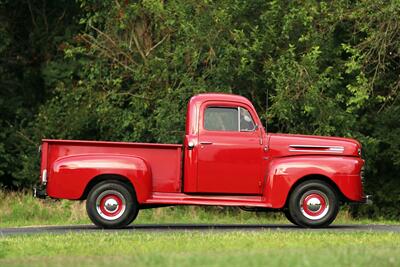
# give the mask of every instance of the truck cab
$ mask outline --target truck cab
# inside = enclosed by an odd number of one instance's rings
[[[347,138],[267,133],[264,128],[251,102],[245,97],[229,94],[208,93],[193,96],[188,103],[185,138],[182,145],[118,142],[44,139],[42,144],[41,163],[41,185],[35,189],[36,196],[80,200],[85,199],[88,214],[93,223],[101,227],[112,228],[124,227],[135,219],[140,209],[176,205],[203,205],[236,206],[249,210],[282,211],[291,222],[301,227],[325,227],[332,223],[338,213],[340,204],[347,202],[365,202],[368,198],[363,191],[363,178],[362,173],[364,162],[361,158],[361,145],[357,140]]]
[[[184,192],[201,193],[253,195],[261,195],[265,172],[266,140],[266,136],[254,107],[246,98],[240,96],[219,94],[204,94],[193,97],[190,101],[188,107],[185,142],[185,159]]]

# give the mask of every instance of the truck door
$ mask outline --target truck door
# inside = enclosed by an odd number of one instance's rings
[[[255,114],[252,115],[248,107],[228,102],[225,104],[215,104],[211,103],[204,103],[201,108],[199,124],[199,133],[197,181],[197,191],[201,193],[240,194],[261,194],[261,189],[263,178],[261,171],[262,157],[262,146],[260,142],[261,133],[254,121]]]

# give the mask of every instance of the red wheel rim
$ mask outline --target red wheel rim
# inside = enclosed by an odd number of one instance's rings
[[[122,208],[122,201],[118,196],[114,195],[107,195],[101,199],[100,204],[100,209],[102,212],[103,213],[108,216],[114,216],[120,212]],[[114,204],[111,203],[116,203],[115,206],[115,208],[109,207]]]
[[[126,203],[125,199],[122,194],[117,191],[113,190],[108,190],[103,192],[97,197],[96,202],[96,209],[98,213],[103,219],[110,220],[115,220],[122,216],[125,211],[126,207]]]

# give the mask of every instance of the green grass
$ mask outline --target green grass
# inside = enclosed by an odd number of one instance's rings
[[[85,202],[64,200],[58,201],[49,199],[43,200],[33,198],[30,193],[18,192],[5,192],[0,190],[0,227],[8,227],[38,225],[86,224],[91,223],[86,215]],[[281,213],[249,212],[243,211],[238,208],[181,206],[179,207],[170,207],[153,209],[141,210],[138,217],[134,223],[138,224],[157,223],[212,223],[257,224],[280,223],[289,223]],[[344,207],[335,222],[337,224],[364,223],[399,224],[399,221],[390,221],[379,219],[374,220],[362,219],[353,219]]]
[[[0,238],[0,266],[134,266],[286,266],[397,266],[400,261],[400,235],[393,233],[372,233],[368,232],[348,233],[318,232],[278,232],[268,231],[246,232],[214,232],[210,232],[126,233],[83,233],[59,235],[38,235],[16,236]]]

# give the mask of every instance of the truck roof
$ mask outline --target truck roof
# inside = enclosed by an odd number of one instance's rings
[[[245,97],[239,95],[224,93],[202,93],[196,95],[191,98],[190,102],[193,103],[202,103],[208,101],[228,101],[239,102],[244,103],[250,106],[253,106],[251,102]]]

